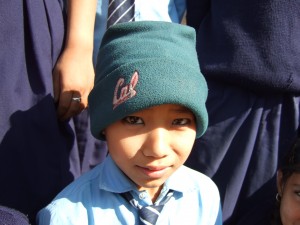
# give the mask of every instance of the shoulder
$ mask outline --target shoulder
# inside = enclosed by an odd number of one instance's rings
[[[218,204],[219,201],[220,203],[220,197],[218,188],[214,182],[209,177],[202,173],[194,170],[185,166],[182,166],[176,175],[178,177],[174,177],[179,182],[173,183],[173,187],[184,194],[185,195],[192,195],[196,198],[197,195],[197,198],[201,199],[201,202],[210,202],[214,204]]]
[[[97,185],[99,182],[99,177],[102,171],[102,165],[99,165],[90,171],[84,174],[71,183],[65,188],[56,196],[54,200],[59,199],[66,197],[74,197],[75,199],[75,196],[80,197],[80,195],[89,191],[92,191],[94,185]]]
[[[185,195],[189,195],[198,196],[198,198],[203,200],[205,201],[208,197],[215,202],[221,201],[220,200],[219,191],[215,183],[209,177],[202,173],[194,170],[185,166],[181,166],[166,182],[167,186],[171,189],[175,190],[184,194]]]
[[[83,175],[69,185],[59,193],[51,203],[41,210],[39,212],[37,216],[38,223],[39,225],[48,224],[64,225],[71,224],[86,224],[86,208],[86,204],[91,204],[92,194],[98,189],[98,177],[101,172],[101,166],[97,166],[92,170]]]
[[[205,190],[205,189],[217,191],[218,193],[218,189],[215,183],[209,177],[202,173],[185,166],[182,166],[178,171],[182,180],[183,181],[192,186],[196,189]]]
[[[189,168],[185,166],[181,166],[174,174],[170,181],[170,184],[167,180],[167,184],[169,188],[174,190],[175,199],[172,203],[172,207],[176,208],[178,215],[182,215],[176,218],[178,221],[184,215],[188,215],[191,221],[195,221],[195,224],[221,224],[222,218],[221,205],[219,192],[217,187],[215,183],[207,176],[199,172]],[[189,204],[188,208],[184,207]],[[171,188],[169,185],[173,185]]]

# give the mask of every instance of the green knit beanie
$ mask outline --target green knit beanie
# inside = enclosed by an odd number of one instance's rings
[[[103,38],[99,52],[96,69],[95,85],[89,96],[89,105],[91,125],[91,131],[94,136],[101,140],[106,140],[102,133],[103,129],[109,125],[133,113],[156,105],[167,104],[180,104],[190,109],[195,115],[197,126],[197,137],[199,137],[205,132],[208,122],[207,110],[205,104],[207,96],[207,84],[200,70],[195,47],[195,30],[188,26],[168,22],[148,21],[142,21],[138,22],[133,22],[117,24],[109,28]]]

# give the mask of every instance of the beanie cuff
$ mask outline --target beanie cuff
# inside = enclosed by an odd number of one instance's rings
[[[171,59],[158,59],[147,60],[147,69],[139,65],[146,63],[142,60],[129,63],[121,66],[106,76],[100,83],[96,84],[89,97],[89,106],[90,114],[96,119],[91,122],[91,131],[94,137],[101,140],[105,140],[105,138],[101,133],[107,126],[117,121],[122,119],[126,116],[149,107],[164,104],[176,104],[181,105],[191,110],[195,116],[197,125],[196,136],[199,137],[203,134],[207,127],[208,119],[205,103],[207,96],[207,87],[204,78],[195,72],[195,68],[186,66]],[[172,74],[172,79],[164,74]],[[132,87],[132,93],[129,92],[130,84]],[[131,72],[128,74],[124,74],[126,70]],[[125,97],[122,100],[121,91]],[[190,83],[187,79],[194,81]],[[176,77],[175,74],[182,74]],[[174,65],[172,66],[164,66],[166,65]]]

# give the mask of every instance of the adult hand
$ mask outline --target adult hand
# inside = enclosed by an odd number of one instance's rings
[[[94,70],[90,51],[83,51],[79,49],[73,48],[66,48],[63,52],[58,61],[55,67],[53,72],[53,76],[54,98],[57,105],[57,111],[59,119],[63,121],[68,119],[78,114],[88,106],[87,98],[93,86],[94,80]],[[80,98],[80,102],[73,99]]]

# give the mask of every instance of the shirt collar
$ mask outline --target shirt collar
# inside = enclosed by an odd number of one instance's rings
[[[121,193],[129,191],[136,189],[136,187],[134,183],[122,172],[112,159],[110,155],[108,155],[106,159],[104,161],[102,167],[103,165],[103,170],[102,170],[100,175],[99,176],[99,188],[110,192]]]
[[[191,174],[187,171],[190,170],[192,170],[191,169],[183,165],[182,165],[166,180],[165,185],[168,189],[171,189],[175,191],[183,193],[185,192],[189,192],[197,188],[195,184],[191,182],[191,178],[186,174]]]
[[[122,172],[109,155],[108,155],[106,159],[104,160],[103,165],[103,169],[99,175],[99,188],[110,192],[121,193],[129,191],[136,190],[136,185]],[[194,189],[195,187],[188,185],[190,182],[187,176],[186,176],[188,168],[184,166],[181,166],[169,177],[165,183],[165,188],[173,190],[179,192],[184,192],[189,191]]]

